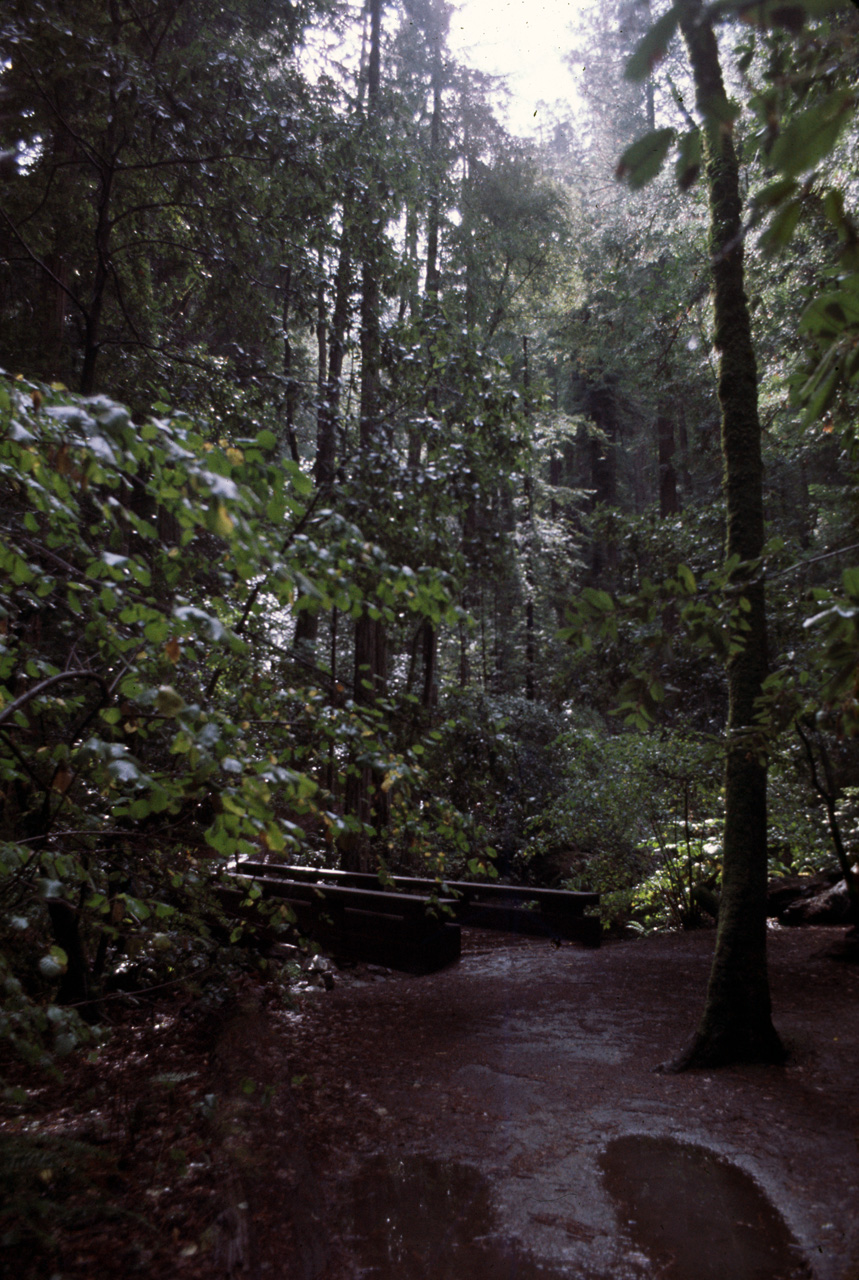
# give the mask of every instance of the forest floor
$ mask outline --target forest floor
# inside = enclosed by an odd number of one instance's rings
[[[91,1060],[66,1070],[63,1084],[31,1085],[26,1105],[5,1104],[0,1119],[0,1273],[22,1277],[253,1278],[257,1280],[490,1280],[643,1280],[662,1276],[674,1280],[859,1280],[859,967],[832,958],[843,929],[774,929],[770,936],[775,1021],[791,1052],[787,1065],[672,1074],[654,1070],[688,1040],[700,1011],[714,936],[709,932],[657,936],[590,949],[465,930],[462,961],[429,977],[410,977],[363,965],[344,972],[332,990],[310,990],[285,1001],[275,988],[241,979],[228,1003],[210,1011],[184,996],[124,1011],[108,1044]]]

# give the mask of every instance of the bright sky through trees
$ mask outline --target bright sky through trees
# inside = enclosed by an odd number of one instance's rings
[[[583,11],[592,6],[592,0],[463,0],[451,21],[450,42],[452,50],[466,62],[483,71],[507,77],[511,98],[508,109],[509,127],[518,133],[539,129],[542,113],[537,105],[542,102],[551,106],[558,99],[567,102],[576,97],[576,78],[564,61],[576,40],[570,28],[579,23]]]

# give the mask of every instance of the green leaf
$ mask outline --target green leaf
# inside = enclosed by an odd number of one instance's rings
[[[761,238],[761,246],[767,253],[772,253],[786,246],[791,239],[798,224],[802,211],[802,202],[797,199],[789,202],[781,207],[771,220],[765,232]]]
[[[135,762],[130,758],[126,757],[110,761],[108,768],[109,773],[119,782],[136,782],[140,777],[140,771]]]
[[[39,970],[46,978],[51,979],[61,976],[68,968],[68,958],[66,952],[58,946],[52,946],[48,954],[42,957],[39,962]]]
[[[614,611],[614,603],[609,593],[601,589],[587,587],[582,592],[582,596],[585,601],[596,609],[603,613],[610,613]]]
[[[679,24],[679,13],[674,6],[652,25],[640,41],[627,63],[624,73],[625,78],[634,81],[644,80],[651,74],[655,66],[665,57],[667,50]]]
[[[167,619],[161,615],[147,623],[144,629],[144,634],[147,640],[155,644],[163,643],[167,639],[169,631],[169,623]]]
[[[811,333],[823,338],[838,338],[847,327],[859,328],[859,275],[852,275],[845,278],[843,285],[838,291],[825,293],[816,298],[807,306],[800,319],[800,332]]]
[[[842,89],[830,94],[827,98],[795,116],[786,124],[772,148],[769,159],[773,167],[789,177],[795,177],[814,167],[832,151],[842,130],[852,116],[855,103],[854,92]]]
[[[293,476],[293,487],[296,493],[304,497],[309,496],[313,491],[314,486],[312,478],[304,472],[298,470]]]
[[[833,367],[832,352],[830,351],[813,374],[799,391],[798,399],[807,406],[803,421],[804,425],[809,425],[820,417],[829,407],[835,397],[841,377],[840,370],[837,366]]]
[[[782,203],[784,199],[798,191],[799,187],[795,179],[779,179],[768,184],[757,193],[754,198],[754,203],[757,208],[773,208]]]
[[[274,494],[269,500],[266,507],[266,514],[269,520],[275,524],[279,524],[282,520],[286,511],[286,502],[282,494]]]
[[[35,576],[25,561],[20,557],[13,553],[12,560],[11,578],[14,585],[26,585],[34,580]]]
[[[183,698],[171,685],[161,685],[158,690],[156,698],[156,706],[159,714],[168,718],[174,718],[183,710],[185,703]]]
[[[682,135],[679,141],[679,154],[675,166],[675,172],[678,185],[682,191],[688,190],[695,182],[699,174],[702,160],[702,142],[700,130],[696,128]]]
[[[626,180],[632,189],[639,189],[648,183],[660,172],[675,136],[675,130],[671,128],[662,128],[645,135],[626,149],[621,157],[616,170],[616,177],[621,180]]]
[[[210,508],[207,519],[207,525],[211,531],[223,538],[229,538],[234,530],[234,523],[224,503],[220,502]]]

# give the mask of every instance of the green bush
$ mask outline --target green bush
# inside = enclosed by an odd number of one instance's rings
[[[331,851],[352,821],[338,813],[327,785],[369,762],[392,797],[409,792],[418,758],[396,744],[383,714],[352,702],[321,667],[300,675],[288,648],[298,608],[317,607],[356,616],[369,606],[391,620],[412,614],[439,620],[448,604],[436,574],[397,567],[330,510],[316,511],[312,481],[299,464],[283,457],[274,432],[225,437],[216,423],[156,405],[158,417],[134,423],[126,409],[103,396],[88,398],[0,376],[0,921],[0,949],[23,1002],[4,1032],[23,1045],[29,1005],[72,1004],[94,1019],[103,990],[111,980],[158,982],[200,972],[220,944],[239,938],[245,927],[225,920],[215,892],[232,859],[264,852],[293,858],[319,840]],[[39,1053],[46,1042],[36,1016],[31,1037]],[[268,930],[287,922],[268,918]]]
[[[601,893],[604,923],[619,926],[635,920],[643,927],[690,925],[699,917],[690,890],[702,880],[711,880],[717,873],[717,849],[712,838],[720,810],[718,749],[708,737],[669,733],[608,732],[599,719],[570,706],[567,713],[570,727],[554,744],[564,774],[560,796],[533,821],[530,854],[535,858],[553,857],[558,866],[566,864],[564,879],[569,888],[595,890]]]
[[[459,690],[447,695],[439,711],[444,718],[427,746],[425,792],[458,816],[462,833],[458,847],[459,856],[454,869],[465,875],[469,862],[483,860],[488,850],[498,872],[507,878],[542,881],[543,873],[530,850],[529,823],[557,792],[562,782],[554,745],[563,720],[545,704],[517,697]]]

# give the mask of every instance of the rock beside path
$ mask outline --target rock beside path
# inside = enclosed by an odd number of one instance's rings
[[[850,902],[846,880],[835,871],[809,876],[781,877],[770,882],[768,890],[768,915],[786,925],[838,925],[851,923]]]

